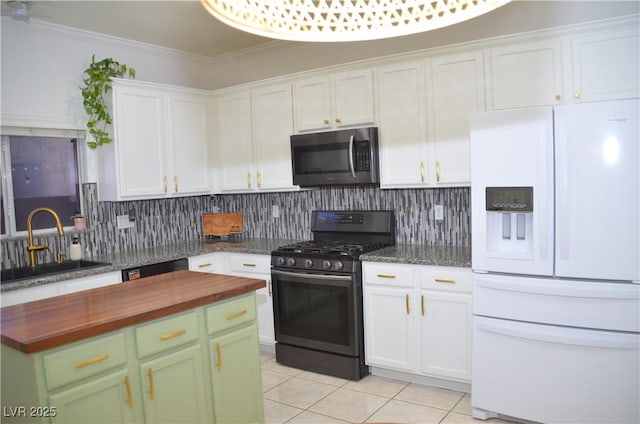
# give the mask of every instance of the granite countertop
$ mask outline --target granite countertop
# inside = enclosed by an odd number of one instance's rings
[[[398,244],[361,255],[360,260],[365,261],[425,265],[462,267],[471,268],[471,247],[440,246],[405,244]]]
[[[207,243],[201,240],[191,242],[167,245],[133,251],[117,252],[110,254],[86,259],[110,263],[109,265],[21,280],[0,286],[0,292],[22,289],[70,279],[79,278],[168,261],[215,252],[232,252],[250,254],[262,254],[267,255],[280,246],[294,243],[301,240],[281,239],[242,238],[233,240]],[[404,244],[400,244],[367,253],[359,257],[364,261],[425,265],[463,267],[471,267],[471,249],[467,247],[436,246]]]

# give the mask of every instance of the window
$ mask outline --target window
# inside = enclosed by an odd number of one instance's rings
[[[81,211],[80,185],[78,167],[78,141],[64,131],[54,130],[50,131],[38,130],[35,135],[2,135],[2,191],[0,197],[2,208],[1,230],[3,235],[17,235],[27,231],[27,219],[32,210],[41,207],[51,208],[58,214],[64,226],[70,226],[70,217]],[[33,219],[33,230],[54,229],[55,223],[51,215],[40,213]]]

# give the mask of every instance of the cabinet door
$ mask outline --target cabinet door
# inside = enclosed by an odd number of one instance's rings
[[[262,190],[289,189],[293,188],[290,136],[293,132],[293,111],[291,88],[290,84],[285,84],[252,91],[252,112],[253,136],[254,166],[256,170],[255,181],[257,188]]]
[[[334,76],[334,116],[331,116],[336,127],[370,124],[375,122],[373,93],[372,70],[359,71],[339,73]]]
[[[248,93],[239,93],[219,99],[218,106],[218,134],[220,185],[221,191],[250,191],[254,189],[253,176],[253,170],[251,118],[250,98]]]
[[[405,371],[414,371],[415,366],[414,355],[415,348],[414,317],[415,312],[413,307],[412,290],[366,286],[364,290],[365,357],[367,365],[385,367]]]
[[[168,123],[169,137],[169,152],[168,159],[170,163],[170,171],[167,176],[170,180],[170,188],[169,192],[173,195],[184,195],[205,194],[210,191],[208,153],[207,124],[207,106],[204,98],[196,96],[170,94],[168,100],[168,114],[170,118]]]
[[[615,99],[632,98],[640,96],[640,39],[637,28],[573,38],[572,42],[574,101],[595,101]]]
[[[257,326],[254,324],[215,338],[210,341],[210,356],[213,373],[212,381],[215,416],[215,423],[264,423],[264,412],[262,392],[261,372],[257,336]]]
[[[421,320],[420,324],[421,342],[421,372],[429,375],[454,378],[471,381],[471,345],[472,323],[472,299],[470,294],[439,291],[420,291],[420,308]]]
[[[560,104],[562,99],[562,52],[560,40],[549,40],[538,42],[515,44],[491,49],[489,53],[488,90],[489,109],[502,109]]]
[[[165,123],[167,114],[164,96],[160,91],[145,88],[123,87],[115,87],[115,116],[114,120],[116,135],[114,143],[118,143],[117,151],[116,170],[119,186],[120,198],[138,198],[163,197],[167,194],[165,156],[166,136]]]
[[[56,409],[56,416],[50,419],[52,423],[62,423],[66,424],[75,423],[81,424],[92,423],[132,423],[136,421],[133,412],[134,402],[132,388],[125,380],[128,376],[126,371],[122,370],[72,387],[49,397],[49,405]]]
[[[296,132],[326,129],[331,128],[332,124],[330,81],[328,77],[324,77],[305,80],[294,83],[293,87],[294,103],[294,119]]]
[[[428,78],[429,108],[432,153],[430,162],[431,168],[435,167],[435,185],[470,184],[470,146],[469,142],[470,116],[473,112],[485,110],[484,73],[484,63],[482,54],[478,52],[435,58],[430,62],[431,78]]]
[[[206,423],[211,421],[208,417],[204,384],[203,364],[201,354],[200,345],[196,345],[189,348],[161,356],[155,359],[144,362],[140,365],[140,378],[143,382],[143,404],[147,422],[160,423]]]
[[[426,148],[427,136],[425,104],[425,82],[424,66],[422,62],[412,62],[387,66],[377,69],[379,125],[381,186],[385,188],[415,186],[424,186],[428,180],[426,158]]]

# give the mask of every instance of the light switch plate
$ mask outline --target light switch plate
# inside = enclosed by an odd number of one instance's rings
[[[130,221],[129,219],[129,215],[118,215],[116,216],[117,222],[117,227],[118,229],[122,229],[131,228],[135,226],[135,223]]]
[[[444,210],[443,205],[439,204],[434,206],[434,218],[436,221],[440,221],[444,220]]]
[[[279,206],[277,205],[272,205],[272,217],[275,218],[279,218],[280,214],[279,213]]]

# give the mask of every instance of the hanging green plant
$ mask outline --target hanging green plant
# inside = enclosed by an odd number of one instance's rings
[[[124,77],[135,78],[135,69],[119,63],[111,58],[106,58],[96,63],[95,56],[93,54],[90,66],[84,71],[87,76],[83,81],[85,86],[81,87],[84,107],[89,117],[87,123],[87,127],[94,140],[86,143],[91,148],[95,148],[100,145],[112,142],[107,131],[107,125],[111,124],[112,120],[105,102],[105,98],[112,89],[112,78],[117,77]]]

